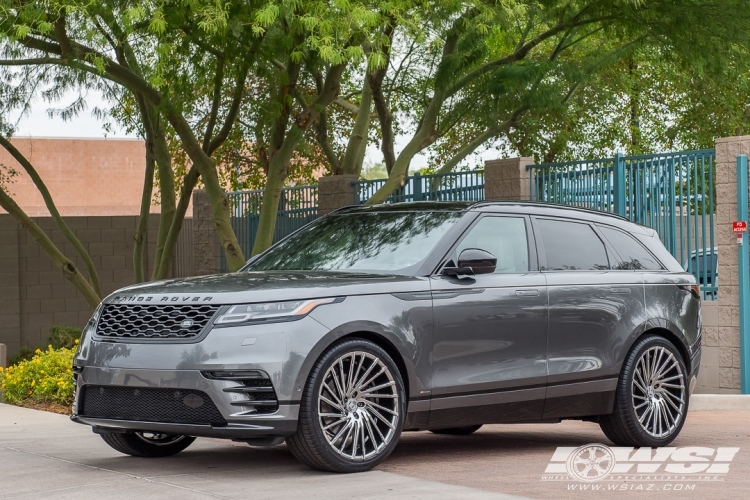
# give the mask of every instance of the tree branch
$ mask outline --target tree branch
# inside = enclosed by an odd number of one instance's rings
[[[214,77],[214,92],[211,109],[205,131],[203,142],[203,151],[210,155],[209,149],[211,141],[218,116],[219,107],[221,102],[221,92],[223,83],[225,62],[224,57],[216,57],[216,71]]]
[[[231,104],[226,116],[222,127],[219,132],[210,143],[208,150],[208,154],[215,152],[226,140],[233,127],[241,106],[245,88],[245,84],[249,71],[249,64],[245,64],[240,70],[236,83]]]

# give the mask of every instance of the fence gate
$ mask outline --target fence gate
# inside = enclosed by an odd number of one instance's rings
[[[714,167],[715,149],[700,150],[635,156],[616,155],[612,158],[532,165],[528,167],[532,200],[575,206],[618,214],[632,221],[655,229],[666,247],[684,267],[695,275],[701,285],[704,300],[714,300],[718,289],[716,282],[717,251],[714,232],[715,196],[715,172]]]

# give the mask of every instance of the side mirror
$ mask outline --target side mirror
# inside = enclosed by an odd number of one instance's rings
[[[469,248],[462,251],[458,258],[458,265],[455,267],[447,267],[443,268],[443,274],[454,276],[463,275],[487,274],[492,273],[496,270],[497,258],[489,252],[479,249]]]

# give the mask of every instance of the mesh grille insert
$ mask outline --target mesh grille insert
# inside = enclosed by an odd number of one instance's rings
[[[197,337],[219,309],[218,305],[135,305],[111,304],[105,306],[99,319],[96,332],[99,337],[118,338],[177,339],[191,339]]]
[[[83,393],[80,399],[79,415],[86,417],[138,421],[208,425],[213,424],[226,425],[225,420],[209,396],[204,392],[195,390],[142,388],[87,385],[82,388]]]

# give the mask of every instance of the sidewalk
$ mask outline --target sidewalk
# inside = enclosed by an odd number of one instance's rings
[[[222,440],[199,439],[186,451],[174,457],[162,459],[140,459],[121,455],[111,449],[86,426],[74,424],[65,416],[0,404],[0,499],[27,498],[44,498],[85,500],[116,499],[160,500],[173,498],[183,500],[214,498],[219,499],[406,499],[423,500],[448,499],[511,500],[520,498],[503,494],[380,471],[349,475],[327,474],[313,471],[298,463],[282,445],[271,449],[252,448],[246,445]]]

